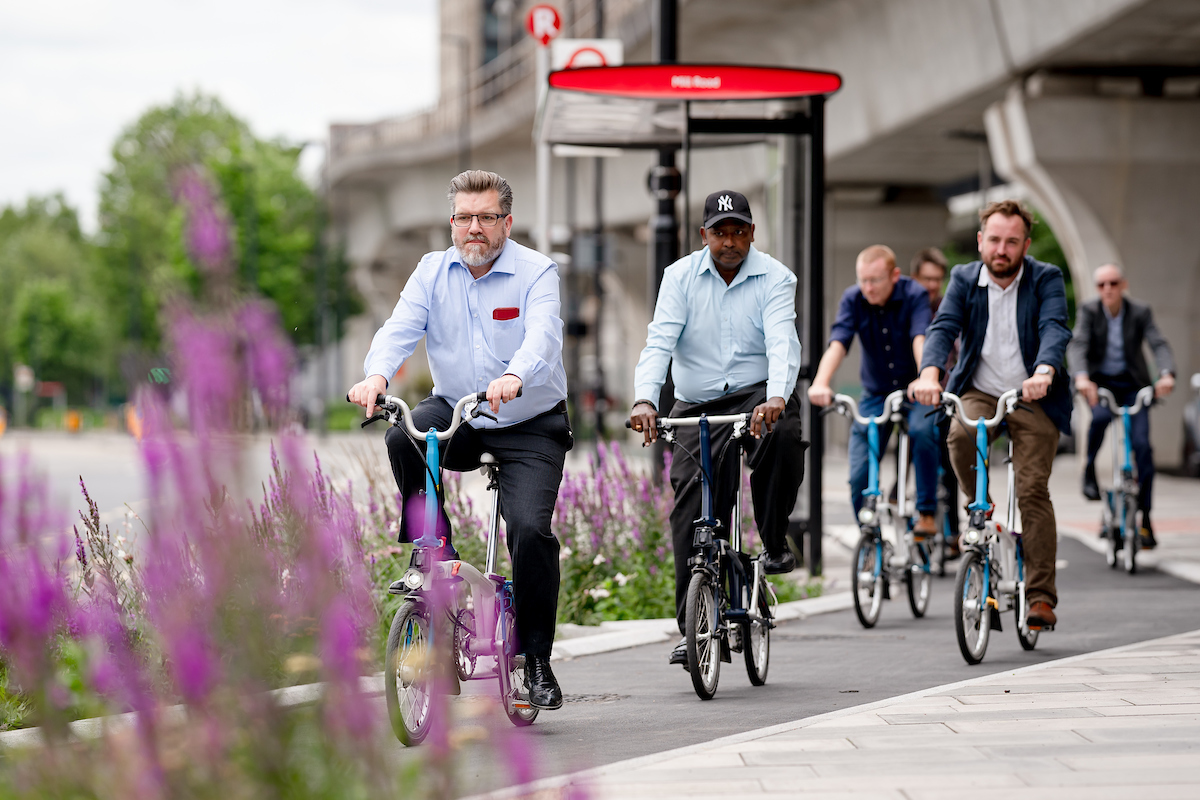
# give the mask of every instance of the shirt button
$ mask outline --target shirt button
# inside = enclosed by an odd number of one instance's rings
[[[476,349],[480,349],[480,345],[477,344],[476,347]]]
[[[886,327],[882,329],[882,333],[885,334],[889,333],[888,332],[888,330]]]
[[[890,351],[891,349],[890,345],[886,345],[885,347],[885,351]]]
[[[893,369],[894,367],[894,363],[889,362],[888,367],[889,369]]]

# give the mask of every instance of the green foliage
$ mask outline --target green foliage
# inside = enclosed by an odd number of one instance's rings
[[[37,379],[64,382],[72,402],[87,402],[98,381],[106,374],[112,358],[112,335],[97,300],[98,264],[94,248],[82,237],[76,213],[60,195],[29,198],[24,208],[8,206],[0,210],[0,389],[6,394],[11,384],[14,362],[32,365]]]
[[[313,343],[318,337],[316,323],[319,294],[323,291],[340,324],[362,306],[349,287],[347,263],[337,254],[322,253],[319,246],[324,223],[319,199],[296,172],[301,148],[281,141],[261,140],[216,98],[199,94],[178,97],[169,105],[152,108],[122,132],[112,149],[113,168],[104,175],[100,203],[100,220],[106,299],[118,323],[121,338],[139,350],[154,351],[161,342],[161,308],[175,295],[199,297],[203,281],[200,269],[189,257],[183,235],[184,214],[175,202],[178,176],[183,169],[201,166],[213,178],[232,229],[240,291],[263,294],[277,304],[285,330],[295,344]]]

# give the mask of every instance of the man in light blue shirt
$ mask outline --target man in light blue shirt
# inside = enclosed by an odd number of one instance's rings
[[[795,306],[796,277],[785,265],[752,247],[754,228],[747,198],[734,191],[718,191],[706,199],[701,237],[706,247],[677,261],[665,270],[646,344],[634,373],[636,399],[629,424],[650,443],[656,440],[657,404],[670,362],[676,400],[669,416],[721,415],[751,412],[751,439],[746,446],[755,518],[765,547],[764,565],[768,574],[792,571],[796,562],[785,541],[788,517],[794,506],[804,469],[799,398],[794,394],[800,359]],[[682,634],[695,520],[700,516],[699,441],[697,428],[679,428],[675,447],[688,449],[694,459],[677,452],[670,469],[675,502],[671,515],[675,568],[677,620]],[[727,531],[740,475],[734,458],[716,466],[715,510]],[[731,426],[715,426],[710,447],[715,459],[732,432]],[[670,664],[686,664],[686,644],[682,640],[671,653]]]
[[[495,173],[469,169],[450,182],[452,248],[424,256],[409,279],[391,317],[376,334],[364,365],[366,379],[350,389],[349,398],[373,413],[375,400],[424,337],[435,388],[412,412],[415,428],[448,428],[454,403],[463,396],[485,391],[494,419],[479,418],[461,426],[444,448],[442,466],[459,472],[479,468],[482,453],[491,453],[500,464],[501,507],[512,564],[517,638],[526,658],[526,681],[531,705],[541,709],[561,708],[563,696],[548,663],[554,635],[559,584],[559,544],[550,527],[566,454],[573,442],[567,414],[558,271],[553,260],[510,240],[512,192],[507,182]],[[401,524],[400,542],[418,539],[426,471],[424,448],[416,446],[401,428],[391,427],[386,440],[393,471],[406,505]],[[446,533],[445,558],[458,558],[450,539],[449,524],[442,510],[438,524]]]

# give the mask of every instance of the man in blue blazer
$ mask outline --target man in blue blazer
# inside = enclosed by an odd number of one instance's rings
[[[1055,566],[1057,530],[1048,484],[1060,432],[1069,432],[1071,404],[1063,363],[1071,333],[1068,325],[1065,285],[1060,269],[1027,256],[1033,217],[1016,201],[1008,200],[991,204],[979,213],[982,225],[977,239],[981,260],[955,267],[937,316],[927,330],[920,376],[909,390],[915,401],[930,405],[939,401],[941,372],[956,337],[961,337],[959,360],[951,372],[946,390],[961,397],[968,416],[993,416],[1000,393],[1019,387],[1029,411],[1018,411],[1006,418],[1014,447],[1017,497],[1022,521],[1030,628],[1049,630],[1056,624]],[[975,432],[955,423],[950,430],[949,445],[954,470],[971,503],[975,486]]]

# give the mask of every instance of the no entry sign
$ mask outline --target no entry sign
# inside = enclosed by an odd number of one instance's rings
[[[562,20],[557,10],[554,6],[546,4],[540,4],[532,7],[526,16],[526,26],[529,33],[544,47],[548,46],[551,40],[558,36],[562,27]]]

